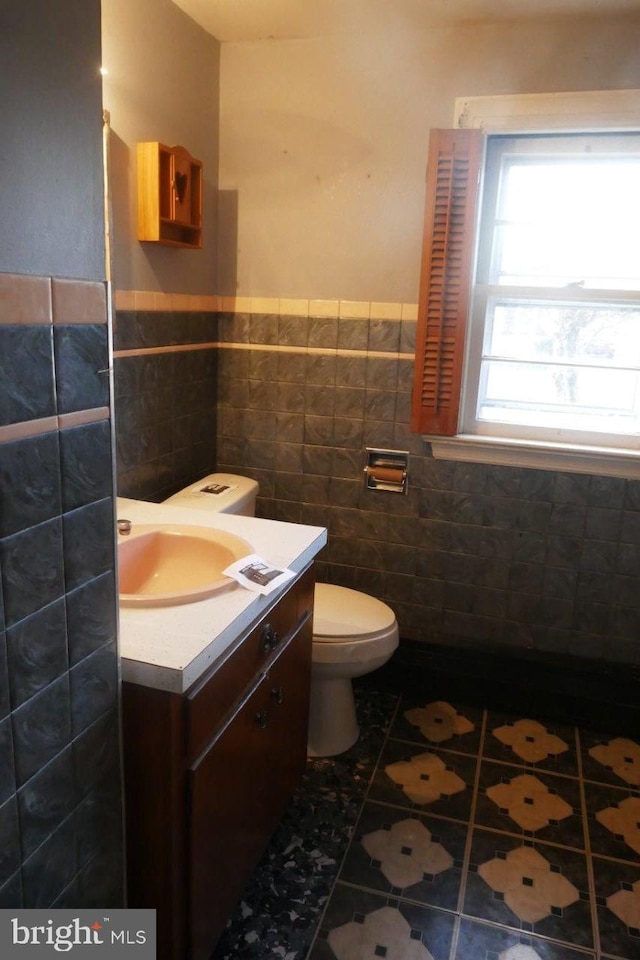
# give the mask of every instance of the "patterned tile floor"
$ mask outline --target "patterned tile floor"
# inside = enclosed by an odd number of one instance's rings
[[[640,741],[441,702],[420,702],[365,688],[358,690],[358,710],[362,733],[357,745],[339,758],[309,761],[303,782],[213,956],[213,960],[240,958],[295,960],[563,960],[640,960]]]

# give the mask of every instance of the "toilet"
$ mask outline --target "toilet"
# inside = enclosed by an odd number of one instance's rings
[[[352,679],[369,673],[385,664],[399,645],[398,624],[391,608],[379,600],[362,592],[336,585],[317,583],[315,588],[310,713],[307,752],[310,757],[327,757],[343,753],[355,744],[359,735],[352,684]]]
[[[398,624],[391,608],[379,600],[363,592],[332,584],[316,583],[314,602],[310,711],[307,752],[310,757],[329,757],[345,752],[355,744],[359,735],[352,684],[353,678],[367,674],[387,663],[399,644]],[[214,472],[170,497],[164,502],[204,510],[250,516],[255,515],[258,482],[246,477]]]

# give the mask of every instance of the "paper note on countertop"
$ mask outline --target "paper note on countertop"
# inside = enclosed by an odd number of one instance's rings
[[[258,555],[252,554],[235,562],[221,572],[226,575],[236,580],[239,584],[247,589],[264,595],[268,594],[295,576],[294,572],[288,569],[280,569],[268,563]]]

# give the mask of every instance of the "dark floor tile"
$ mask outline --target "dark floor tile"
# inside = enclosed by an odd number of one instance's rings
[[[500,927],[483,924],[462,918],[454,960],[479,960],[479,958],[505,958],[505,960],[567,960],[593,960],[594,954],[576,950],[561,944],[553,943],[530,935]]]
[[[599,734],[581,730],[579,733],[582,767],[584,779],[636,789],[640,789],[640,741],[625,737],[615,737],[608,734]]]
[[[437,814],[456,820],[468,821],[470,817],[473,788],[477,762],[475,758],[433,749],[425,750],[415,745],[390,740],[383,751],[369,794],[370,799]]]
[[[571,728],[546,721],[542,722],[532,718],[510,716],[500,713],[488,711],[483,756],[511,764],[516,764],[575,777],[578,773],[575,739],[575,731]]]
[[[594,857],[593,861],[596,901],[601,953],[627,960],[640,960],[640,865],[633,866],[604,860]]]
[[[463,913],[468,916],[496,923],[573,945],[591,948],[593,943],[587,862],[583,853],[521,840],[501,834],[474,829]]]
[[[434,960],[449,960],[455,916],[445,913],[337,883],[330,900],[314,945],[308,960],[368,960],[373,957],[406,957],[417,955],[416,944],[420,944]]]
[[[454,911],[457,906],[468,826],[464,824],[455,823],[375,803],[365,803],[340,874],[341,881],[400,897]]]
[[[625,790],[606,785],[585,783],[585,797],[591,852],[596,855],[636,862],[640,861],[640,794],[636,791]]]
[[[235,960],[239,957],[261,960],[265,957],[283,955],[298,960],[305,957],[328,898],[360,807],[361,800],[347,794],[333,793],[319,793],[315,801],[296,797],[287,817],[278,827],[258,867],[252,877],[213,954],[214,960]]]
[[[390,734],[393,738],[406,740],[466,753],[477,754],[480,748],[480,741],[482,730],[483,711],[476,708],[468,708],[442,701],[428,701],[402,697],[402,702]]]
[[[533,771],[482,760],[474,821],[481,826],[580,849],[584,849],[584,836],[580,790],[578,780],[548,774],[538,770]]]

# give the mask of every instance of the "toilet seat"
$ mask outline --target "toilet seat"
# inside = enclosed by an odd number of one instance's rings
[[[374,670],[373,662],[381,658],[386,659],[398,647],[398,627],[394,620],[393,625],[384,631],[366,637],[356,638],[349,637],[333,638],[321,638],[313,637],[313,665],[328,664],[351,664],[355,669],[355,665],[360,664],[371,663]]]
[[[321,643],[358,643],[395,633],[397,627],[395,615],[390,607],[374,597],[352,589],[325,583],[317,583],[315,587],[313,624],[313,641]]]

